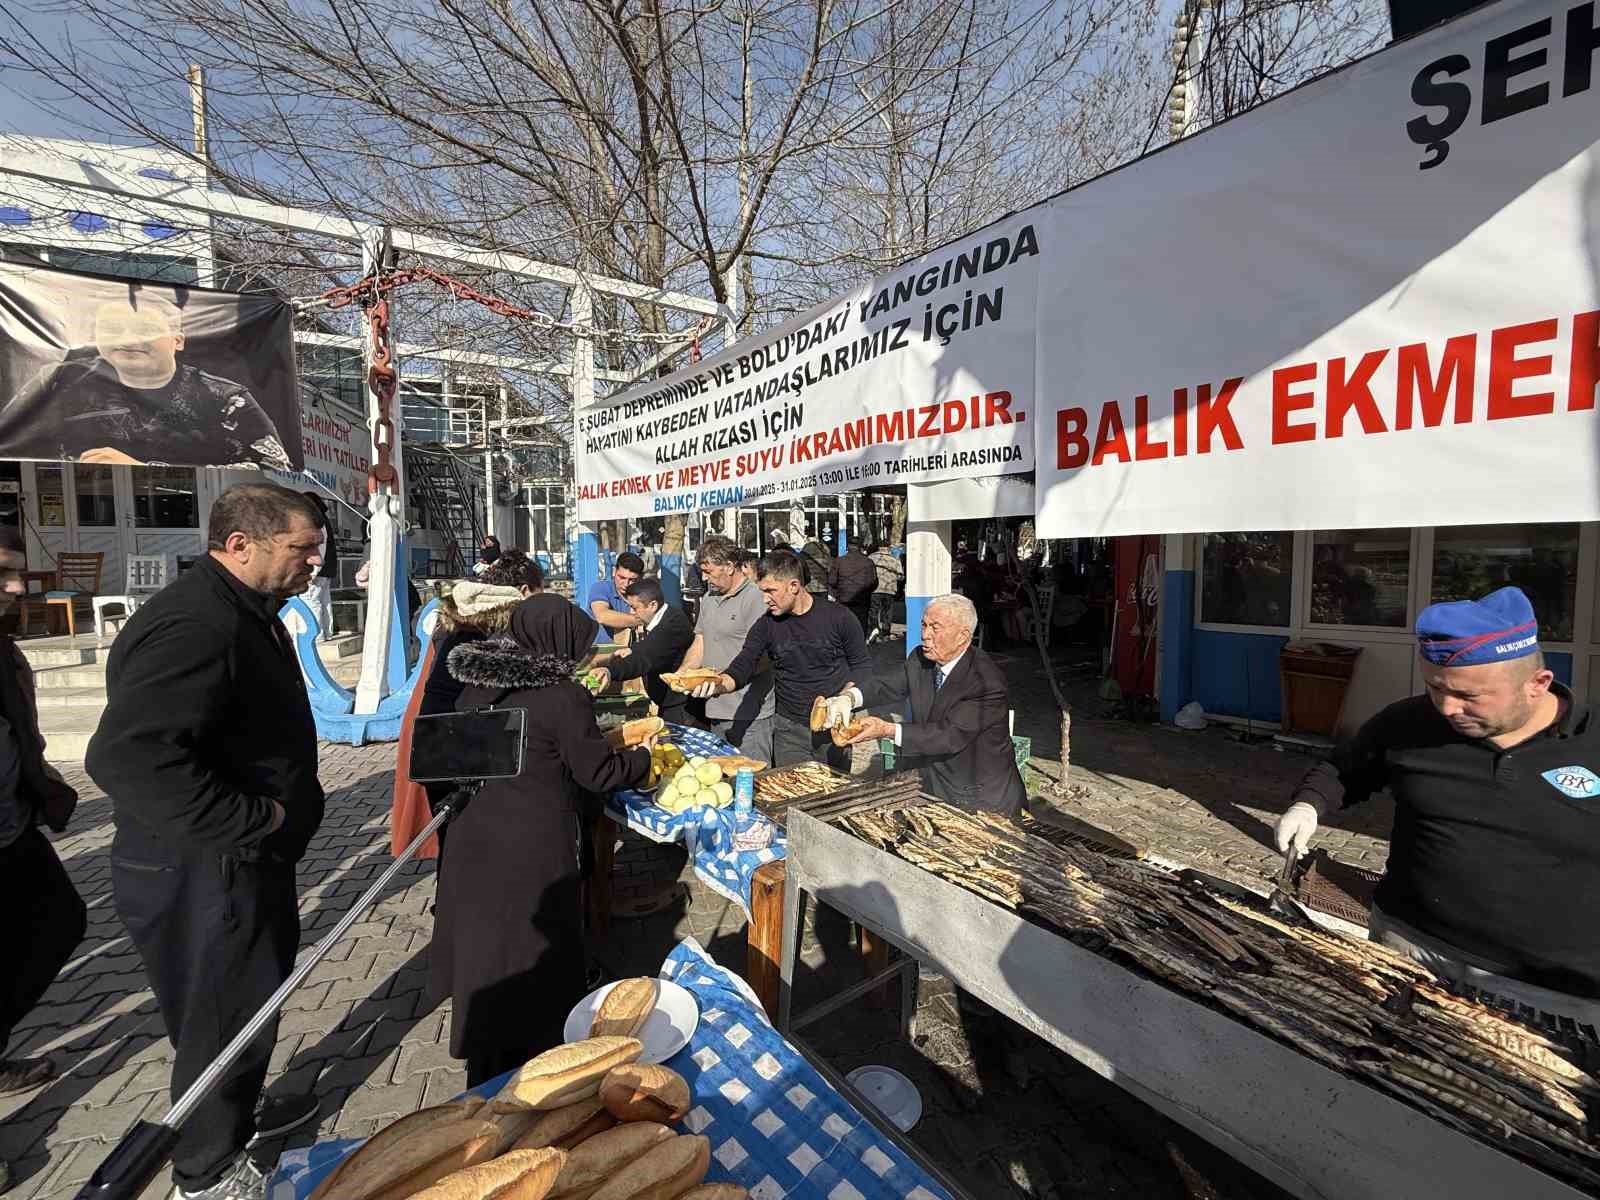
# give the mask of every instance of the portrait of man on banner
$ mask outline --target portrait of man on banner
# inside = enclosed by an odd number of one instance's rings
[[[111,464],[252,467],[297,471],[303,466],[290,308],[277,298],[220,292],[169,283],[115,279],[59,271],[30,264],[0,263],[0,457]]]

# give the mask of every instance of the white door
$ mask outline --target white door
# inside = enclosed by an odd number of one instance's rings
[[[75,529],[75,536],[69,538],[68,548],[79,552],[103,554],[99,592],[103,593],[121,593],[125,581],[124,538],[119,500],[119,475],[125,476],[128,468],[79,462],[70,464],[71,502],[68,515]]]
[[[175,573],[175,557],[197,555],[203,552],[203,541],[199,524],[200,500],[197,469],[192,467],[137,466],[115,468],[119,478],[118,511],[123,530],[122,551],[124,555],[165,555],[174,560],[171,566]]]

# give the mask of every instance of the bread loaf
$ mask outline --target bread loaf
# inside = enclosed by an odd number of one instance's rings
[[[680,1136],[661,1143],[612,1176],[593,1193],[587,1200],[674,1200],[701,1182],[709,1166],[710,1140],[703,1136]]]
[[[666,725],[661,717],[645,717],[626,722],[622,727],[624,746],[635,747],[643,744],[651,737],[661,732]]]
[[[617,1123],[615,1118],[608,1112],[601,1110],[577,1128],[553,1143],[554,1147],[564,1150],[571,1150],[583,1144],[589,1139],[614,1127]]]
[[[593,1136],[570,1152],[550,1194],[553,1199],[588,1193],[659,1144],[674,1138],[674,1132],[660,1123],[639,1122],[618,1126]]]
[[[590,1030],[591,1037],[606,1036],[630,1037],[637,1034],[657,1002],[660,992],[659,979],[641,977],[622,980],[610,990],[599,1007]]]
[[[372,1149],[370,1143],[351,1157],[362,1160],[351,1163],[329,1195],[330,1200],[405,1200],[454,1172],[488,1161],[499,1147],[500,1129],[494,1122],[473,1117],[425,1130],[419,1134]]]
[[[504,1113],[487,1113],[486,1118],[494,1123],[500,1130],[500,1138],[494,1157],[502,1155],[515,1147],[541,1117],[537,1110],[519,1110],[514,1112]]]
[[[547,1149],[513,1151],[493,1161],[456,1172],[416,1195],[415,1200],[545,1200],[566,1162],[565,1152]]]
[[[599,1037],[555,1047],[537,1056],[517,1071],[490,1104],[494,1112],[503,1113],[529,1109],[550,1110],[595,1095],[604,1076],[613,1068],[635,1061],[643,1051],[642,1043],[630,1037]]]
[[[684,671],[661,673],[660,679],[675,691],[686,694],[691,692],[699,685],[718,680],[722,674],[720,670],[709,668],[692,668]]]
[[[600,1087],[599,1096],[606,1109],[621,1122],[646,1121],[669,1122],[681,1119],[690,1109],[690,1090],[684,1078],[665,1066],[632,1063],[614,1069],[606,1075]]]
[[[831,738],[835,745],[842,748],[848,746],[853,738],[860,734],[865,727],[864,719],[857,717],[847,723],[837,724],[830,731]]]
[[[359,1170],[361,1176],[360,1187],[372,1184],[372,1164],[384,1160],[395,1146],[420,1138],[429,1130],[456,1124],[475,1113],[484,1103],[481,1098],[473,1096],[415,1112],[398,1120],[376,1133],[360,1147],[341,1161],[313,1192],[310,1200],[341,1199],[361,1194],[347,1189],[340,1181],[349,1172]]]
[[[597,1116],[605,1117],[609,1123],[615,1120],[606,1112],[598,1094],[549,1111],[527,1110],[534,1121],[518,1140],[514,1148],[525,1149],[555,1146]]]
[[[703,1184],[683,1194],[676,1200],[748,1200],[749,1192],[740,1185],[723,1182],[721,1183]]]
[[[810,729],[814,732],[820,732],[828,728],[828,706],[826,697],[818,696],[814,701],[809,720]]]

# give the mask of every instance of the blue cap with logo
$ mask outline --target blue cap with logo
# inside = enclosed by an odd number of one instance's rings
[[[1539,650],[1537,621],[1531,602],[1518,587],[1503,587],[1480,599],[1434,604],[1424,609],[1417,618],[1416,633],[1421,654],[1430,662],[1444,666],[1469,666],[1515,659],[1532,655]]]

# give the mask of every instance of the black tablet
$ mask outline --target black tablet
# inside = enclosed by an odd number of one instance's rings
[[[522,771],[526,710],[513,708],[418,716],[413,723],[409,771],[414,782],[439,782],[514,777]]]

